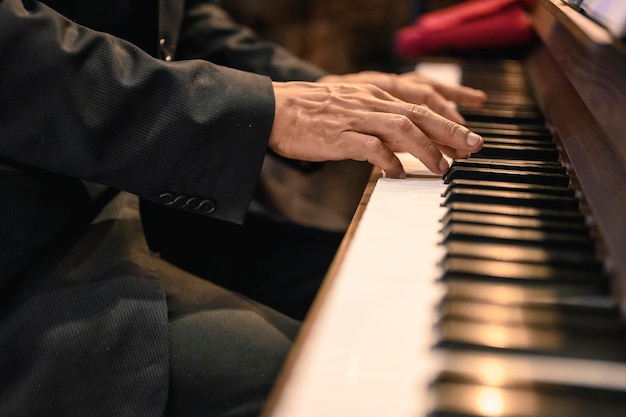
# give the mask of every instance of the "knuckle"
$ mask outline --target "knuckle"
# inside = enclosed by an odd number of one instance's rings
[[[423,90],[426,98],[431,98],[437,94],[435,88],[431,85],[426,84],[424,85],[423,86]]]
[[[371,92],[378,91],[379,89],[375,84],[371,83],[367,82],[369,83],[364,84],[364,86],[367,90]]]
[[[437,128],[431,132],[435,133],[437,131],[446,137],[454,137],[459,135],[466,134],[469,130],[465,127],[436,113],[426,106],[414,106],[411,111],[414,118],[419,122],[420,126],[431,126]]]
[[[463,134],[466,135],[469,131],[469,129],[461,125],[449,120],[446,120],[446,124],[444,128],[447,134],[452,137],[453,136],[458,136]]]
[[[355,155],[351,158],[360,161],[370,161],[376,158],[373,156],[381,154],[382,148],[382,144],[378,138],[370,136],[364,136],[360,142],[358,147],[354,149]]]
[[[409,112],[412,117],[418,120],[432,116],[432,115],[428,108],[422,105],[416,104],[410,108]]]
[[[369,135],[364,138],[362,145],[363,149],[366,154],[379,153],[382,149],[383,145],[379,138],[374,136],[369,136]]]
[[[429,85],[424,85],[422,91],[424,103],[428,105],[432,104],[432,103],[437,101],[439,95],[433,87]]]
[[[466,130],[463,127],[453,122],[446,119],[441,126],[440,131],[442,135],[442,138],[453,138],[458,136],[459,132]]]
[[[412,121],[407,117],[400,115],[398,115],[394,117],[394,123],[399,131],[403,133],[410,133],[414,131],[416,127]]]

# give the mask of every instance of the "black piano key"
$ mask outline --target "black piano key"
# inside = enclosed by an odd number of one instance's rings
[[[515,170],[530,171],[544,173],[560,173],[565,174],[566,172],[565,168],[557,161],[533,161],[516,159],[518,160],[506,160],[486,159],[473,157],[468,159],[459,159],[453,161],[451,167],[464,168],[468,167],[487,168],[497,170]]]
[[[614,306],[608,308],[593,305],[577,304],[542,303],[536,304],[508,305],[453,299],[444,299],[438,306],[439,315],[443,319],[455,319],[500,325],[560,329],[568,329],[572,331],[591,332],[618,335],[623,334],[624,330],[618,309]]]
[[[512,77],[507,77],[507,79],[502,81],[498,77],[490,76],[491,79],[494,84],[478,87],[474,87],[485,90],[487,93],[487,101],[483,104],[490,105],[502,103],[523,103],[528,106],[532,106],[537,107],[536,103],[533,98],[529,88],[525,80]],[[476,82],[482,84],[482,80],[474,79],[469,82]]]
[[[527,380],[522,380],[516,375],[507,375],[499,381],[483,382],[478,378],[451,372],[442,372],[432,383],[429,389],[433,402],[428,415],[432,417],[586,417],[594,416],[611,417],[622,417],[626,408],[626,393],[619,390],[596,387]]]
[[[524,96],[520,96],[508,94],[502,91],[496,91],[492,90],[487,92],[488,96],[486,101],[483,105],[496,105],[507,106],[515,108],[527,108],[531,110],[537,110],[538,108],[537,104],[532,98]],[[463,106],[458,106],[461,111],[463,110]]]
[[[506,108],[502,106],[490,106],[488,103],[482,107],[461,108],[460,112],[464,118],[468,121],[503,123],[512,123],[524,125],[530,125],[545,126],[545,121],[542,114],[532,110],[516,109]]]
[[[500,137],[493,136],[489,137],[484,137],[484,144],[502,145],[506,145],[525,146],[541,148],[546,149],[555,149],[556,145],[551,141],[532,139],[526,138],[522,138]]]
[[[569,265],[558,265],[536,264],[521,262],[503,261],[488,259],[476,259],[452,256],[448,256],[441,263],[444,277],[494,281],[514,281],[518,282],[533,281],[545,281],[581,283],[603,280],[603,276],[600,272],[592,269],[577,268]]]
[[[553,134],[543,126],[516,126],[500,123],[478,122],[467,122],[465,124],[469,129],[484,137],[496,136],[494,137],[525,138],[553,142]]]
[[[480,108],[487,109],[503,109],[518,110],[527,112],[531,115],[538,115],[537,120],[544,121],[544,116],[542,110],[532,98],[522,94],[514,95],[506,95],[503,90],[496,88],[490,88],[487,90],[483,89],[487,94],[487,100],[482,104]],[[459,105],[459,110],[462,114],[468,111],[471,113],[474,108],[473,106],[467,106]],[[484,116],[489,116],[486,112]]]
[[[481,259],[488,259],[505,262],[512,262],[531,263],[549,265],[571,265],[579,268],[601,270],[601,264],[592,253],[581,251],[572,251],[565,248],[558,247],[542,248],[523,246],[512,244],[477,242],[450,241],[445,244],[446,254],[444,258],[451,257],[459,257]]]
[[[531,98],[519,95],[514,97],[510,94],[507,96],[499,90],[495,88],[490,88],[490,91],[486,91],[488,95],[486,101],[479,107],[489,109],[493,108],[516,109],[522,109],[531,112],[531,111],[543,118],[544,116],[540,107]],[[459,103],[459,109],[462,113],[466,109],[470,111],[475,110],[475,106],[465,106]],[[494,93],[492,95],[488,93]]]
[[[621,363],[626,362],[626,336],[623,331],[616,334],[601,332],[586,332],[561,328],[546,328],[492,324],[456,319],[442,319],[436,326],[437,338],[436,347],[450,349],[496,351],[503,353],[522,353],[536,355],[543,355],[594,360],[612,361]]]
[[[569,184],[569,177],[562,173],[517,170],[509,169],[495,169],[485,168],[452,166],[444,176],[444,182],[447,183],[455,179],[470,179],[486,181],[511,182],[567,187]]]
[[[509,216],[524,217],[530,217],[545,220],[551,219],[561,221],[584,222],[584,216],[579,212],[563,211],[538,208],[515,206],[510,206],[494,204],[481,204],[473,202],[453,202],[447,206],[449,212],[461,212],[474,213],[493,214]]]
[[[440,280],[445,283],[446,291],[445,298],[468,300],[514,305],[547,303],[552,304],[557,303],[561,304],[570,303],[587,303],[592,304],[596,303],[605,304],[609,293],[609,283],[605,278],[592,282],[575,282],[535,281],[530,282],[508,281],[499,281],[471,280],[464,277],[451,277],[443,275]]]
[[[558,220],[552,219],[548,220],[539,218],[481,213],[475,213],[455,211],[448,211],[440,221],[444,226],[455,223],[459,223],[491,226],[503,226],[516,228],[535,229],[545,231],[552,231],[565,233],[588,234],[588,229],[584,223],[565,218]]]
[[[526,192],[513,192],[496,190],[474,189],[452,189],[445,197],[442,205],[446,206],[454,202],[473,202],[487,204],[497,204],[513,206],[544,208],[556,210],[561,210],[578,211],[579,207],[579,203],[576,198]]]
[[[557,150],[543,147],[526,146],[502,144],[494,144],[485,142],[481,150],[472,154],[472,158],[476,157],[481,158],[508,159],[547,161],[558,161],[559,154]]]
[[[484,65],[481,61],[481,70],[473,70],[466,68],[463,62],[463,82],[468,83],[479,88],[491,90],[501,90],[507,92],[509,96],[532,96],[531,91],[524,73],[519,66],[515,67],[508,65],[506,67],[488,68],[493,64],[485,62]]]
[[[479,79],[485,79],[488,86],[489,84],[489,79],[495,75],[493,74],[500,74],[496,79],[504,78],[507,79],[513,74],[520,77],[525,81],[525,71],[521,61],[516,59],[505,59],[507,58],[496,59],[486,58],[482,59],[480,57],[472,59],[464,60],[461,63],[463,70],[463,79],[465,80],[478,78]],[[487,75],[492,76],[488,78],[484,76]]]
[[[442,194],[443,198],[452,190],[457,188],[474,189],[496,190],[512,192],[528,192],[556,196],[575,197],[575,193],[573,189],[566,187],[549,186],[545,185],[504,182],[490,181],[484,181],[468,179],[456,179],[448,182],[448,186]]]
[[[442,242],[445,243],[453,241],[476,242],[484,242],[499,243],[510,242],[524,246],[541,247],[553,247],[556,245],[562,245],[570,250],[585,251],[593,252],[594,243],[590,236],[573,233],[563,233],[533,229],[527,229],[499,226],[491,226],[457,223],[451,223],[442,228],[441,233],[443,238]]]
[[[593,310],[600,314],[614,315],[616,319],[621,321],[619,309],[614,298],[610,294],[609,286],[611,282],[606,275],[597,281],[600,285],[593,288],[588,287],[583,284],[575,284],[559,282],[506,282],[506,283],[459,281],[453,279],[446,281],[449,286],[445,295],[441,298],[440,302],[451,301],[476,303],[482,305],[495,305],[511,307],[545,307],[550,308],[557,307],[563,309],[574,309],[578,311]],[[497,291],[497,294],[483,294],[487,290]],[[468,292],[476,290],[484,291],[479,295]]]
[[[524,77],[518,74],[509,74],[499,71],[496,77],[494,73],[485,73],[478,77],[474,76],[464,81],[481,87],[474,87],[487,90],[491,92],[506,92],[508,97],[512,96],[517,97],[527,98],[531,96],[530,89],[527,82]],[[488,101],[492,100],[492,96],[488,96]]]
[[[526,146],[532,146],[539,147],[547,149],[552,149],[556,148],[556,145],[549,134],[546,132],[547,138],[522,137],[518,137],[504,136],[502,137],[494,135],[491,135],[484,137],[484,142],[492,144],[513,145]]]
[[[514,72],[502,68],[491,71],[485,71],[484,69],[478,74],[467,75],[465,68],[463,77],[464,83],[468,83],[479,88],[506,92],[508,96],[513,96],[517,97],[521,96],[526,97],[531,96],[530,88],[524,74],[518,71]]]

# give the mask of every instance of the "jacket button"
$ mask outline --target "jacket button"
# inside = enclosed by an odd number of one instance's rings
[[[185,207],[185,205],[187,198],[185,195],[180,195],[176,197],[175,197],[171,204],[172,205],[178,208]]]
[[[210,213],[214,211],[216,207],[216,205],[214,201],[210,199],[206,199],[201,201],[196,209],[204,213]]]
[[[198,207],[201,201],[198,197],[189,197],[185,202],[184,207],[192,210],[196,210]]]
[[[158,196],[160,197],[158,198],[159,202],[165,205],[172,205],[176,197],[174,194],[170,193],[164,193]]]

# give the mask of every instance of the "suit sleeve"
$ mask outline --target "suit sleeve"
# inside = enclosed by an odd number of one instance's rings
[[[294,55],[280,46],[263,40],[249,28],[234,22],[224,9],[219,6],[218,1],[202,0],[189,0],[177,49],[177,59],[203,59],[226,66],[268,76],[276,81],[315,81],[328,73],[318,67]],[[306,173],[318,171],[325,163],[304,161],[287,158],[268,150],[269,154],[302,172]]]
[[[42,170],[104,184],[136,194],[146,199],[238,223],[242,222],[252,196],[266,150],[274,115],[274,99],[270,78],[223,67],[201,60],[168,63],[152,58],[132,45],[109,35],[84,28],[61,16],[40,2],[23,0],[0,0],[0,53],[3,63],[0,68],[0,156]]]
[[[280,46],[263,40],[249,28],[234,22],[224,9],[219,6],[217,1],[201,0],[189,0],[177,51],[177,59],[199,58],[230,67],[265,75],[276,81],[315,81],[328,73],[306,61],[299,58]]]

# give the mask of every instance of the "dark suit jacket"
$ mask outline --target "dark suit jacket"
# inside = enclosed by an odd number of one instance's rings
[[[252,71],[278,79],[314,80],[323,72],[300,61],[280,49],[259,41],[251,32],[234,24],[215,3],[197,0],[48,0],[47,5],[31,0],[0,0],[0,257],[0,416],[160,416],[167,397],[168,373],[167,340],[167,311],[137,216],[136,197],[233,222],[242,222],[259,174],[273,120],[274,104],[270,78],[241,71]],[[112,199],[87,183],[125,192]],[[138,47],[108,33],[136,43]]]

